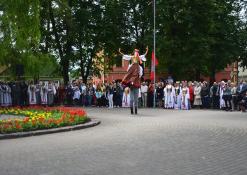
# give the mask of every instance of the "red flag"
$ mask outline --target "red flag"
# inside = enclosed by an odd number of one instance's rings
[[[155,73],[154,68],[155,70],[154,63],[155,61],[155,66],[159,65],[158,64],[158,61],[156,57],[154,56],[154,52],[152,52],[152,57],[151,68],[150,79],[153,80],[154,80],[154,75]]]

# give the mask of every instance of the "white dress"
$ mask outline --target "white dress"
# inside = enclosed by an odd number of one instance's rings
[[[29,103],[30,105],[34,105],[37,104],[36,95],[36,86],[34,85],[29,85],[28,87],[28,91]]]
[[[194,100],[194,104],[195,106],[199,106],[202,105],[201,96],[201,86],[196,86],[194,89],[194,98],[195,96]]]
[[[174,96],[175,94],[174,101],[175,99],[174,104],[174,108],[177,109],[181,109],[181,95],[180,91],[181,93],[181,88],[179,87],[175,87],[174,90]]]
[[[175,94],[175,90],[173,86],[171,85],[167,85],[164,89],[164,107],[169,109],[174,108]]]
[[[46,105],[48,102],[48,86],[47,85],[43,85],[42,87],[41,85],[41,92],[40,90],[41,100],[41,104]]]
[[[190,97],[189,92],[189,88],[185,87],[183,88],[182,88],[180,93],[181,95],[181,109],[185,110],[189,110],[189,103]]]
[[[223,96],[224,86],[221,86],[219,91],[220,97],[220,109],[224,108],[226,106],[225,103],[225,99],[224,101]]]
[[[124,93],[123,96],[122,103],[122,107],[130,107],[130,94],[128,93]]]

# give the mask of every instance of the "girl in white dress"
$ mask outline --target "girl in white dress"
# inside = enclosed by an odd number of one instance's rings
[[[130,107],[130,95],[129,90],[130,92],[129,87],[126,87],[124,91],[122,102],[122,107]]]

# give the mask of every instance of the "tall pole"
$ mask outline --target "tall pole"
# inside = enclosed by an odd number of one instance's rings
[[[153,97],[153,106],[155,109],[156,105],[156,90],[155,86],[156,82],[156,62],[155,64],[156,58],[155,60],[156,56],[156,0],[153,0],[153,18],[154,22],[153,26],[154,24],[153,35],[153,48],[154,56],[153,63],[152,67],[153,65],[154,75],[154,90],[153,94],[154,92]]]

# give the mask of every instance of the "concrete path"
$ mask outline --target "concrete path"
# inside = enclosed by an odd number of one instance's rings
[[[131,117],[128,109],[115,109],[111,110],[102,108],[88,108],[87,111],[89,115],[102,121],[99,126],[82,130],[38,136],[6,140],[0,140],[0,175],[247,175],[247,114],[238,112],[208,111],[203,110],[181,111],[157,109],[141,109],[138,116]]]

